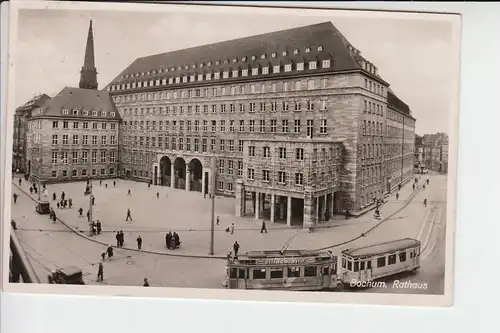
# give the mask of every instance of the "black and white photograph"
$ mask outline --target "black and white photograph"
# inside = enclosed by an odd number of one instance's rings
[[[461,20],[459,15],[350,10],[332,10],[201,5],[177,5],[71,4],[38,2],[12,5],[10,22],[7,130],[7,165],[4,214],[4,289],[15,292],[172,297],[315,302],[448,306],[453,304],[453,272],[457,155],[460,45]]]

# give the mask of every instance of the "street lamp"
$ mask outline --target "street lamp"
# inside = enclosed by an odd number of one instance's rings
[[[93,209],[92,200],[93,194],[92,173],[92,158],[91,153],[92,155],[92,151],[90,148],[88,156],[89,172],[87,179],[89,190],[89,215],[88,219],[89,227],[89,231],[90,235],[93,235],[92,220],[93,222]]]
[[[41,181],[40,177],[41,167],[42,159],[39,157],[37,157],[37,172],[38,190],[38,203],[42,202],[41,201]]]
[[[212,157],[212,177],[211,182],[212,186],[211,197],[212,201],[211,206],[211,221],[210,242],[210,250],[209,254],[212,255],[214,254],[214,232],[215,224],[214,226],[215,218],[215,188],[216,184],[215,180],[216,170],[216,159],[215,152]]]

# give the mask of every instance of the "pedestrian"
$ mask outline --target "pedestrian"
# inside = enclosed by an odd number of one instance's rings
[[[108,245],[107,252],[106,250],[108,257],[108,258],[110,261],[113,256],[113,247],[110,245]]]
[[[102,282],[103,280],[103,265],[101,261],[98,266],[97,278],[97,282]]]
[[[116,187],[116,181],[113,181],[113,186]]]
[[[93,235],[95,236],[97,231],[96,226],[95,220],[94,222],[93,220],[91,225],[92,229],[92,235]]]
[[[144,282],[143,286],[145,287],[149,287],[150,285],[147,278],[144,278]]]
[[[422,186],[422,187],[425,191],[426,186],[424,183]]]
[[[52,214],[52,218],[54,225],[56,222],[57,218],[55,212]]]
[[[15,205],[16,204],[18,196],[15,192],[13,195],[13,199]]]
[[[265,232],[265,233],[269,232],[267,230],[265,221],[263,219],[262,224],[261,231],[260,231],[261,233]]]
[[[105,187],[106,188],[108,188],[108,184],[106,182]]]
[[[97,234],[100,235],[102,230],[102,226],[100,220],[97,220],[96,226]]]
[[[58,201],[56,205],[59,210],[60,207],[60,203]]]
[[[54,192],[52,197],[54,202],[56,199],[57,201],[57,197],[55,192]]]
[[[236,240],[234,244],[233,243],[233,248],[235,256],[239,255],[238,254],[238,253],[240,246]]]
[[[429,179],[428,177],[426,181],[427,185],[429,185]]]
[[[134,220],[132,219],[130,209],[127,209],[126,221],[128,221],[129,217],[131,222],[132,221]]]
[[[128,189],[128,191],[127,196],[131,196],[131,189]]]
[[[65,198],[65,193],[63,190],[61,194],[61,199],[64,200]]]
[[[80,218],[83,217],[83,208],[80,207],[78,210],[79,216]]]
[[[38,193],[38,190],[35,184],[33,187],[35,195],[36,194]]]
[[[427,208],[427,198],[425,198],[424,200],[424,204]]]
[[[156,193],[157,199],[159,199],[159,192]]]
[[[100,179],[99,185],[102,186],[102,179]]]
[[[396,196],[396,200],[400,199],[399,198],[399,194],[397,191]]]
[[[234,223],[232,223],[231,228],[231,234],[234,234],[234,227],[235,229]]]
[[[101,257],[104,262],[106,255],[106,251],[104,251],[101,253]]]
[[[412,185],[413,189],[414,191],[415,189],[415,183]]]
[[[72,200],[70,197],[68,200],[69,208],[72,209]]]
[[[90,210],[88,210],[86,215],[87,217],[88,222],[90,222]]]
[[[116,234],[115,239],[116,237],[116,241],[117,247],[120,247],[121,245],[120,236],[121,236],[119,231],[117,231]]]
[[[20,187],[22,184],[22,178],[21,179],[20,177],[18,181]]]
[[[137,246],[140,251],[142,247],[142,239],[140,235],[137,237]]]
[[[151,186],[151,183],[149,181],[148,184],[148,190]]]
[[[65,209],[68,205],[68,201],[66,198],[64,201],[64,207]]]
[[[220,220],[219,222],[219,216],[217,216],[216,223],[216,225],[219,225]]]
[[[123,231],[121,231],[119,232],[120,236],[120,247],[123,247],[124,243],[124,235]]]
[[[30,194],[33,194],[33,190],[34,192],[33,187],[31,187],[29,188]]]
[[[172,233],[169,231],[165,238],[166,238],[166,244],[168,249],[170,249],[170,246],[172,238]]]
[[[92,198],[91,201],[93,207],[95,204],[95,197],[96,196],[92,195]]]

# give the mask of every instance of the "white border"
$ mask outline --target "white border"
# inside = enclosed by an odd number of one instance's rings
[[[232,308],[226,306],[221,308],[222,303],[212,302],[204,306],[205,302],[185,302],[162,300],[163,309],[155,308],[152,301],[124,299],[87,298],[76,302],[72,298],[52,296],[38,297],[23,295],[2,295],[2,302],[8,301],[7,314],[3,317],[9,319],[19,311],[23,317],[38,311],[39,316],[58,318],[52,324],[51,330],[55,332],[69,322],[69,318],[79,319],[78,326],[73,326],[72,332],[98,330],[148,331],[148,324],[155,320],[163,326],[166,319],[176,318],[176,322],[187,332],[197,323],[203,323],[203,331],[239,330],[237,331],[255,330],[255,324],[262,330],[295,328],[299,330],[312,329],[324,325],[335,329],[340,327],[338,314],[349,322],[345,329],[364,331],[377,331],[380,323],[390,318],[390,326],[384,324],[384,330],[401,330],[400,324],[410,331],[422,331],[424,326],[434,331],[463,329],[485,331],[494,319],[494,304],[487,304],[487,297],[494,297],[496,281],[487,280],[496,278],[496,261],[490,247],[498,224],[497,216],[489,216],[497,205],[497,189],[499,185],[497,147],[492,145],[499,141],[496,127],[500,121],[497,109],[498,87],[495,74],[499,71],[498,61],[500,52],[497,41],[499,4],[403,3],[385,3],[363,3],[363,7],[380,7],[398,9],[428,9],[461,11],[465,12],[462,84],[460,138],[460,166],[457,232],[459,239],[457,269],[463,269],[456,282],[461,297],[457,296],[455,309],[444,311],[387,308],[331,306],[323,309],[319,306],[289,305],[272,306],[265,303],[254,306],[244,303]],[[15,326],[8,326],[7,332],[21,332],[16,327],[24,327],[23,331],[37,331],[36,326],[44,321],[20,321],[18,316]],[[58,309],[72,302],[71,306],[81,306],[77,313],[65,312],[64,316],[50,307],[58,304]],[[106,312],[111,310],[122,311],[123,321],[117,321],[112,314],[109,322],[105,323]],[[279,317],[283,320],[278,327],[268,327],[269,313],[275,318]],[[102,312],[101,318],[97,321],[83,319],[91,311]],[[334,3],[338,7],[360,7],[354,3]],[[45,308],[30,307],[26,299]],[[328,316],[338,322],[320,322]],[[438,317],[439,321],[427,322]],[[137,318],[137,313],[141,313],[142,318]],[[477,317],[479,311],[484,315]]]

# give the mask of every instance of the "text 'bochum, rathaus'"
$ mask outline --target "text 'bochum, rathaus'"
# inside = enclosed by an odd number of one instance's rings
[[[117,165],[110,171],[102,168],[99,177],[122,177],[180,189],[235,197],[235,214],[241,216],[246,210],[247,201],[253,205],[253,212],[258,219],[264,210],[270,211],[270,222],[284,221],[289,225],[307,225],[327,220],[335,214],[343,213],[359,215],[401,184],[412,178],[415,135],[415,121],[408,106],[397,97],[378,73],[377,67],[362,55],[331,23],[329,22],[138,58],[105,87],[102,93],[111,96],[119,125],[116,153]],[[80,83],[80,88],[98,93],[95,67],[82,69],[82,80],[92,83],[87,87]],[[71,171],[71,164],[66,164],[66,179],[85,179],[91,172],[85,164]],[[93,110],[69,110],[61,105],[59,112],[63,118],[84,111],[90,118],[97,113]],[[58,181],[48,166],[40,178],[44,181]],[[212,177],[216,177],[216,188],[212,189]],[[67,91],[68,98],[79,93]]]

